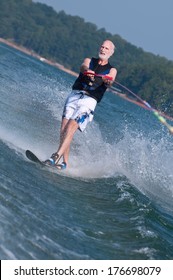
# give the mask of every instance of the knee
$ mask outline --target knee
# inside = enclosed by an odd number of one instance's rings
[[[78,128],[79,127],[78,123],[74,120],[70,119],[66,127],[67,131],[74,131],[75,132]]]

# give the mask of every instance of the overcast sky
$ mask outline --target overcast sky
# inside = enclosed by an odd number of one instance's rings
[[[90,22],[96,24],[98,28],[105,28],[109,32],[120,35],[124,39],[136,46],[141,47],[144,51],[148,51],[160,56],[164,56],[169,59],[173,60],[173,0],[110,0],[106,1],[100,0],[85,0],[87,1],[79,0],[35,0],[32,2],[41,2],[53,7],[57,11],[64,10],[66,14],[75,15],[79,16],[85,19],[86,22]]]

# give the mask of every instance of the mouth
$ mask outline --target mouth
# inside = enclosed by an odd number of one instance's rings
[[[104,57],[105,59],[106,55],[104,52],[100,52],[99,55],[99,57],[103,59]]]
[[[99,55],[101,58],[105,58],[107,56],[105,52],[100,51],[99,54]]]
[[[104,52],[99,52],[99,57],[100,59],[105,61],[109,59],[110,56],[108,55]]]

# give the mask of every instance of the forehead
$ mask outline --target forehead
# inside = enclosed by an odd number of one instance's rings
[[[101,47],[106,47],[104,48],[110,49],[111,47],[111,43],[108,41],[106,41],[102,43]]]

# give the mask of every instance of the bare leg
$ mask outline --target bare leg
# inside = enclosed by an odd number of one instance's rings
[[[59,159],[63,156],[64,159],[63,159],[68,165],[68,161],[70,146],[71,142],[73,138],[74,134],[78,128],[78,124],[75,120],[71,120],[63,119],[62,122],[61,128],[60,141],[60,145],[57,152],[59,156]]]
[[[68,119],[63,118],[62,121],[61,125],[60,138],[60,143],[59,147],[61,146],[63,141],[63,137],[65,132],[66,127],[69,121]],[[63,157],[63,161],[67,164],[68,162],[70,147],[68,148],[64,151]]]

